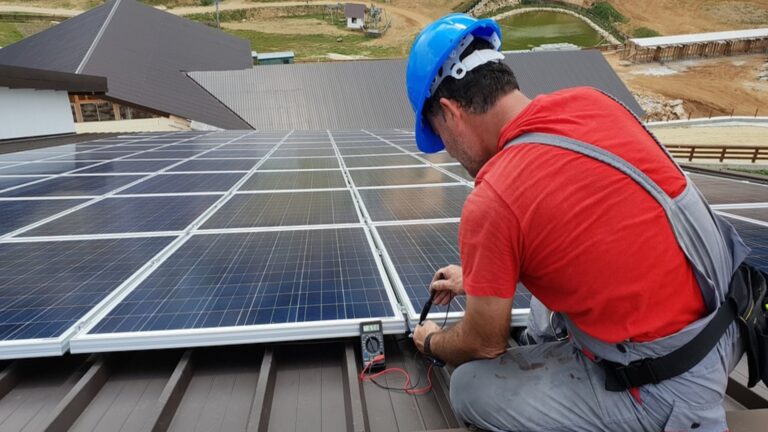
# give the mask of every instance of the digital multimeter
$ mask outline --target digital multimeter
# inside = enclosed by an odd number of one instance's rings
[[[384,338],[381,321],[365,322],[360,324],[361,342],[361,356],[364,367],[373,361],[375,357],[380,356],[382,357],[370,366],[369,370],[379,369],[385,367],[384,354]]]

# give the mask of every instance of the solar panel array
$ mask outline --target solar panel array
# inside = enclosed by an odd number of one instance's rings
[[[448,154],[423,155],[416,150],[412,132],[396,130],[369,131],[245,132],[240,131],[152,133],[116,137],[0,156],[0,314],[0,358],[54,355],[67,351],[88,352],[356,336],[360,321],[382,320],[386,333],[402,332],[416,321],[436,269],[459,261],[457,234],[462,205],[474,186],[470,176]],[[768,264],[768,187],[697,175],[693,177],[719,212],[727,213],[754,249],[753,263]],[[519,286],[512,322],[523,324],[531,295]],[[464,303],[459,298],[452,303],[450,319],[462,317]],[[445,309],[436,308],[430,318],[442,319]]]

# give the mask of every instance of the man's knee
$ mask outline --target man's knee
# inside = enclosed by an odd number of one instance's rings
[[[478,415],[476,408],[486,406],[483,400],[488,391],[487,387],[483,392],[480,376],[483,360],[478,360],[465,363],[454,370],[451,376],[450,389],[450,399],[455,412],[463,420],[471,423]]]

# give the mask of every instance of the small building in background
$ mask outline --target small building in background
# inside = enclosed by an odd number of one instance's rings
[[[361,29],[364,27],[366,10],[366,4],[350,3],[346,3],[344,7],[347,24],[347,28],[356,29]]]
[[[266,65],[285,64],[289,64],[294,63],[295,55],[294,51],[273,52],[269,53],[257,53],[256,51],[252,51],[252,57],[255,65]]]
[[[0,65],[0,140],[68,134],[76,133],[74,107],[69,103],[72,97],[103,95],[108,91],[106,78],[88,75],[67,73],[4,65]]]

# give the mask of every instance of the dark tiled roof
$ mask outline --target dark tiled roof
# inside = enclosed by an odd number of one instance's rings
[[[346,17],[353,18],[364,19],[366,10],[366,5],[357,3],[347,3],[344,5],[345,15]]]
[[[259,67],[247,70],[214,72],[194,72],[189,75],[213,95],[256,129],[305,129],[413,128],[414,120],[405,89],[406,60],[379,60],[330,63],[313,63]],[[568,87],[592,86],[611,94],[629,107],[636,114],[641,116],[645,113],[599,51],[567,51],[559,52],[507,53],[505,62],[514,70],[522,90],[530,97]]]
[[[109,80],[109,89],[107,96],[157,111],[171,114],[224,128],[248,128],[247,124],[188,78],[184,72],[192,70],[232,70],[252,67],[249,42],[139,3],[134,0],[113,0],[105,4],[68,20],[52,28],[0,50],[0,64],[102,76]]]
[[[0,65],[0,87],[32,89],[41,90],[63,90],[73,93],[105,93],[107,90],[107,78],[88,75],[83,75],[5,65]]]

